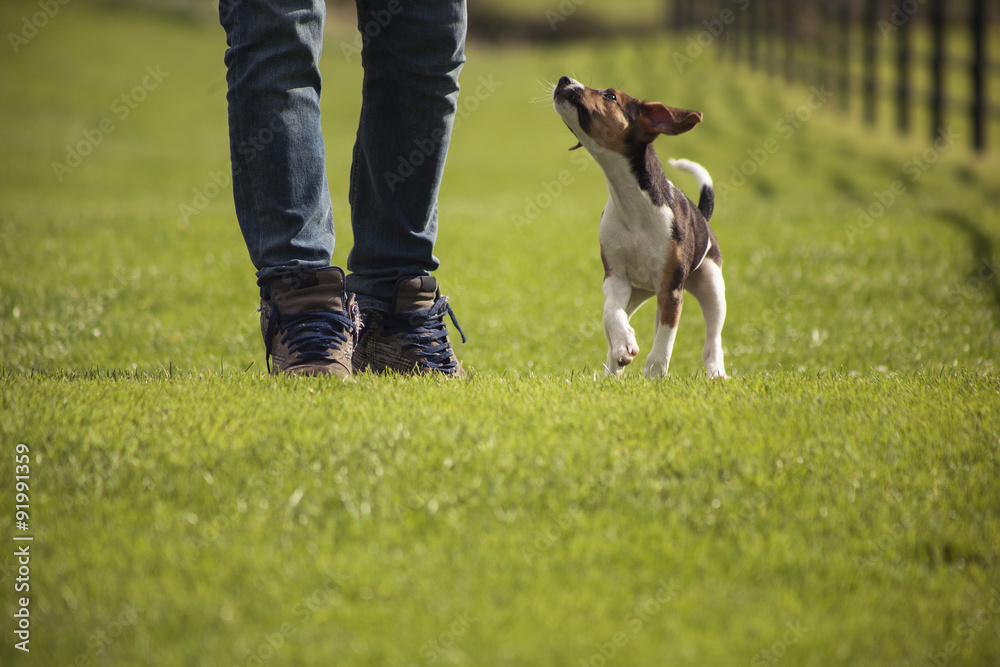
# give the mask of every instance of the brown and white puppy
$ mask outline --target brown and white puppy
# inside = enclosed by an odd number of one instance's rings
[[[721,334],[726,314],[725,287],[721,270],[722,258],[717,239],[708,224],[715,203],[711,177],[701,165],[685,160],[671,160],[670,165],[695,175],[701,189],[698,207],[667,179],[651,143],[660,135],[676,135],[689,131],[703,119],[699,112],[672,108],[656,102],[643,102],[614,89],[593,90],[570,78],[562,76],[552,94],[555,109],[580,142],[574,148],[585,147],[603,169],[610,196],[600,219],[599,236],[604,273],[603,291],[605,296],[603,323],[609,349],[606,364],[606,373],[618,375],[640,352],[629,319],[641,304],[655,295],[657,301],[655,337],[643,371],[648,378],[667,374],[686,289],[699,301],[706,323],[706,339],[702,356],[708,378],[725,378]]]

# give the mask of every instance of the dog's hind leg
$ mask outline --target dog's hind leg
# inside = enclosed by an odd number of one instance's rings
[[[667,373],[683,304],[683,289],[686,273],[683,267],[680,248],[676,243],[671,243],[667,256],[667,260],[662,272],[661,283],[657,293],[656,331],[651,349],[645,364],[644,375],[648,378],[665,376]]]
[[[658,295],[658,300],[656,329],[653,343],[645,365],[644,376],[648,378],[662,377],[667,374],[671,355],[676,336],[683,303],[683,292],[678,288],[665,295]]]
[[[706,325],[706,338],[702,356],[707,377],[726,379],[721,335],[726,315],[725,285],[721,269],[713,260],[707,258],[702,264],[687,280],[686,287],[698,301],[703,312]]]

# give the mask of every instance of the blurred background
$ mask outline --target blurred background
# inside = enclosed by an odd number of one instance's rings
[[[497,43],[555,43],[590,38],[677,33],[689,36],[683,56],[696,58],[706,49],[791,81],[823,83],[837,92],[838,103],[845,111],[855,106],[866,123],[889,122],[903,133],[913,130],[934,136],[947,119],[967,124],[969,142],[978,150],[985,150],[997,132],[989,129],[1000,121],[1000,109],[994,100],[1000,73],[988,52],[988,44],[999,35],[1000,2],[993,0],[638,0],[611,2],[606,0],[469,0],[470,36],[475,40]],[[74,0],[115,8],[138,8],[193,20],[215,21],[218,3],[202,0]],[[352,0],[328,0],[331,22],[353,24],[356,19]]]

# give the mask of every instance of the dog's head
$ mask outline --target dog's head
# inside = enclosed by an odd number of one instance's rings
[[[700,112],[669,107],[658,102],[645,102],[614,89],[591,89],[566,76],[560,78],[553,92],[554,108],[580,142],[572,148],[586,147],[592,154],[602,149],[625,155],[636,149],[643,149],[660,135],[677,135],[689,131],[703,119]]]

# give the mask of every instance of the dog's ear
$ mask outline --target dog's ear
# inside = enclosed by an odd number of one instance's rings
[[[657,102],[652,102],[643,104],[640,121],[646,130],[653,134],[678,135],[684,133],[694,128],[703,118],[701,112],[696,111],[672,108]]]

